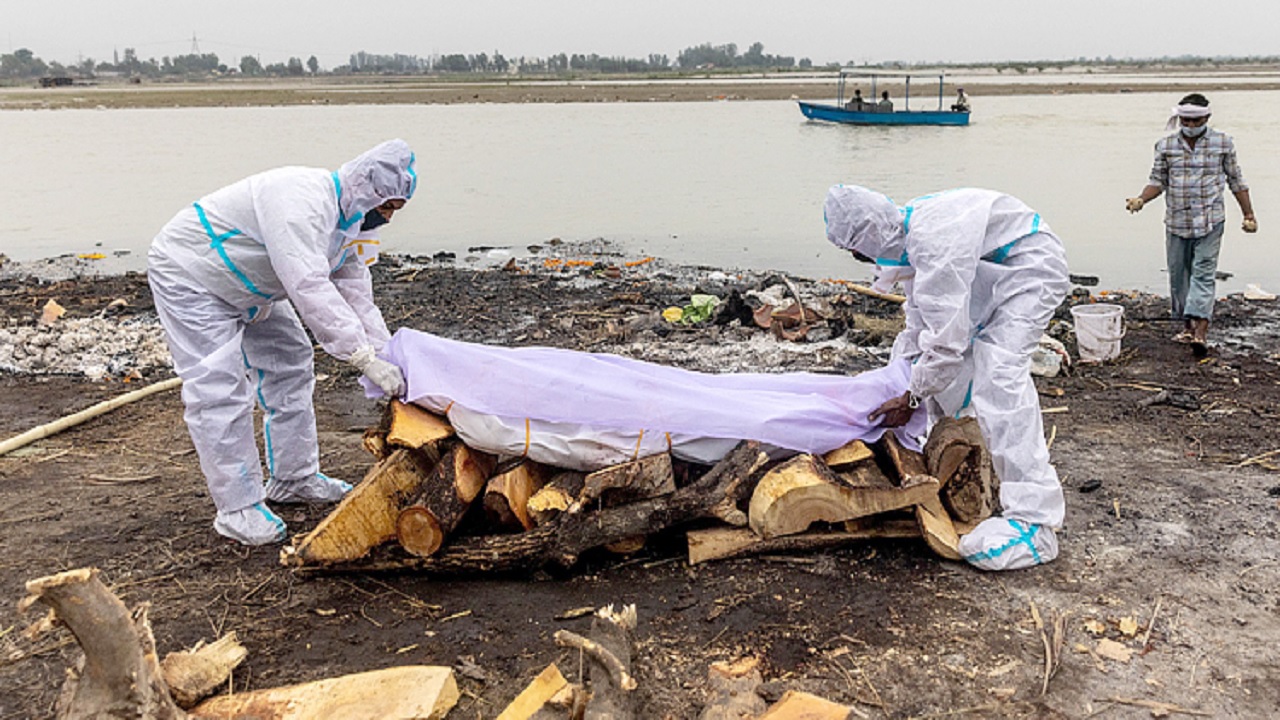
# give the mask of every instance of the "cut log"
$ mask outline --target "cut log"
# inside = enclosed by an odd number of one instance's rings
[[[698,720],[740,720],[757,717],[766,710],[767,704],[756,692],[762,681],[758,658],[746,657],[734,662],[718,662],[711,665],[708,674],[709,698]]]
[[[630,462],[605,468],[586,475],[583,489],[568,512],[575,513],[593,506],[610,507],[656,497],[674,492],[676,488],[671,459],[669,453],[659,453]]]
[[[546,668],[497,716],[497,720],[528,720],[533,717],[566,687],[568,683],[554,662]]]
[[[395,534],[401,546],[412,555],[426,557],[436,552],[450,533],[459,523],[483,488],[496,463],[494,456],[471,449],[459,442],[445,454],[422,484],[418,493],[409,504],[400,511],[395,527]]]
[[[257,718],[265,720],[329,720],[335,718],[346,720],[443,720],[459,699],[459,693],[452,669],[445,667],[421,666],[401,666],[289,686],[216,697],[202,703],[191,712],[194,718]]]
[[[585,480],[585,474],[577,471],[565,471],[557,474],[530,498],[527,504],[528,515],[535,525],[544,525],[554,520],[571,506],[582,490]]]
[[[954,560],[962,560],[959,550],[959,536],[952,520],[944,508],[940,499],[934,497],[928,501],[918,504],[915,510],[921,533],[930,549],[943,558]]]
[[[96,569],[82,568],[36,579],[25,583],[29,596],[20,603],[20,610],[26,610],[37,601],[49,606],[74,635],[84,653],[83,666],[69,672],[58,703],[57,717],[72,720],[125,717],[147,720],[168,720],[188,717],[173,700],[160,668],[145,603],[130,612],[119,598],[103,585]]]
[[[375,465],[361,482],[346,495],[333,511],[320,522],[313,531],[297,539],[280,553],[284,565],[318,564],[351,561],[364,556],[373,548],[396,537],[396,521],[402,506],[418,493],[424,481],[438,463],[440,453],[432,443],[415,450],[399,448],[385,460]]]
[[[452,436],[455,432],[448,421],[416,405],[404,403],[398,400],[394,400],[387,405],[389,420],[386,442],[392,445],[411,448],[419,448],[429,443],[433,443]]]
[[[737,505],[750,493],[755,475],[769,460],[756,442],[743,442],[698,480],[668,495],[600,511],[560,515],[556,520],[524,533],[478,537],[458,537],[430,558],[385,556],[338,565],[303,569],[319,572],[365,572],[409,569],[437,573],[466,573],[533,569],[547,564],[572,565],[581,553],[627,537],[650,534],[702,518],[713,517],[712,510],[723,501]]]
[[[934,425],[924,449],[925,460],[930,473],[939,480],[943,505],[961,528],[971,528],[994,513],[998,502],[999,484],[993,469],[990,454],[987,450],[976,419],[968,417],[961,419],[945,418]]]
[[[528,504],[532,496],[538,492],[546,482],[549,474],[546,467],[529,460],[525,460],[509,470],[493,477],[487,483],[483,502],[486,513],[491,523],[500,528],[529,530],[535,526],[528,510]]]
[[[919,538],[921,534],[916,519],[890,520],[868,524],[864,527],[847,527],[860,521],[847,522],[845,531],[813,531],[765,540],[748,528],[711,528],[689,531],[687,535],[689,564],[694,565],[708,561],[784,552],[803,552],[828,549],[876,539]]]
[[[835,523],[908,507],[937,497],[938,483],[927,475],[916,474],[902,487],[894,487],[870,464],[856,468],[855,472],[838,475],[812,455],[802,454],[773,469],[762,478],[752,496],[749,509],[750,528],[766,540],[805,531],[812,523],[821,521]]]
[[[837,468],[862,462],[874,458],[874,453],[862,440],[853,440],[845,445],[827,453],[821,458],[829,467]]]
[[[181,707],[189,709],[224,684],[233,671],[247,655],[247,650],[239,643],[235,632],[231,632],[209,645],[198,645],[191,650],[169,653],[161,663],[161,670],[173,697]]]
[[[850,707],[832,702],[815,695],[790,689],[772,706],[764,714],[759,716],[758,720],[847,720],[852,711]]]
[[[924,458],[922,454],[903,447],[894,432],[886,432],[875,446],[880,456],[884,458],[886,467],[884,469],[890,481],[899,486],[904,486],[913,478],[917,476],[925,476],[929,474]]]

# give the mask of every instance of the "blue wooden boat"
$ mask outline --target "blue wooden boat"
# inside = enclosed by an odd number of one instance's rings
[[[798,101],[799,109],[808,119],[858,125],[931,125],[964,126],[969,124],[970,110],[944,109],[944,75],[937,75],[937,109],[915,110],[910,109],[912,74],[889,74],[856,70],[842,69],[839,78],[836,101],[835,105]],[[902,101],[902,109],[895,109],[889,112],[876,110],[877,82],[886,78],[904,78],[905,91]],[[871,83],[871,94],[860,110],[851,108],[846,101],[846,85],[849,78],[865,78]]]

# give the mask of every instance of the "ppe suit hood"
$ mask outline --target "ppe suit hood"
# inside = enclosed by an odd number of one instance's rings
[[[380,144],[341,166],[337,172],[341,188],[341,214],[351,222],[390,199],[410,200],[416,188],[417,180],[414,155],[406,141],[395,139]]]
[[[829,191],[824,204],[827,237],[830,242],[843,249],[856,251],[875,260],[895,264],[900,263],[905,249],[905,236],[901,216],[895,204],[883,194],[857,186],[835,185]]]

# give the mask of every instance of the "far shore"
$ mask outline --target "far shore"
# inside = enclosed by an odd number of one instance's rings
[[[749,76],[666,78],[551,80],[516,78],[469,82],[418,77],[335,78],[259,80],[229,79],[207,82],[148,81],[134,85],[116,79],[56,88],[0,87],[0,110],[47,109],[86,109],[330,105],[633,102],[772,101],[784,100],[833,101],[836,94],[836,78],[810,76],[798,78]],[[1159,74],[1127,74],[1108,79],[1107,74],[1031,74],[1025,79],[1009,75],[964,76],[964,89],[975,101],[985,96],[1066,94],[1165,93],[1196,91],[1280,90],[1280,75],[1274,72],[1206,73],[1192,82],[1187,79],[1200,73],[1178,72],[1164,81]],[[927,108],[938,95],[936,80],[924,73],[912,82],[912,98]],[[880,82],[875,91],[887,90],[897,102],[906,90],[900,81]],[[942,99],[948,105],[955,93],[956,81],[948,76]],[[858,84],[870,96],[870,81]]]

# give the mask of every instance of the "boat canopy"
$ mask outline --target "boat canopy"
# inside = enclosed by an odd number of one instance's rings
[[[886,80],[903,80],[905,88],[902,111],[909,111],[913,78],[917,79],[917,86],[923,81],[931,88],[933,79],[937,84],[938,111],[944,111],[944,88],[945,74],[929,75],[917,73],[890,73],[864,69],[842,68],[839,73],[839,78],[837,94],[837,106],[843,108],[846,101],[845,94],[846,84],[851,77],[855,79],[862,78],[870,81],[871,89],[871,95],[864,99],[873,104],[878,96],[877,89],[877,81],[882,82]]]

